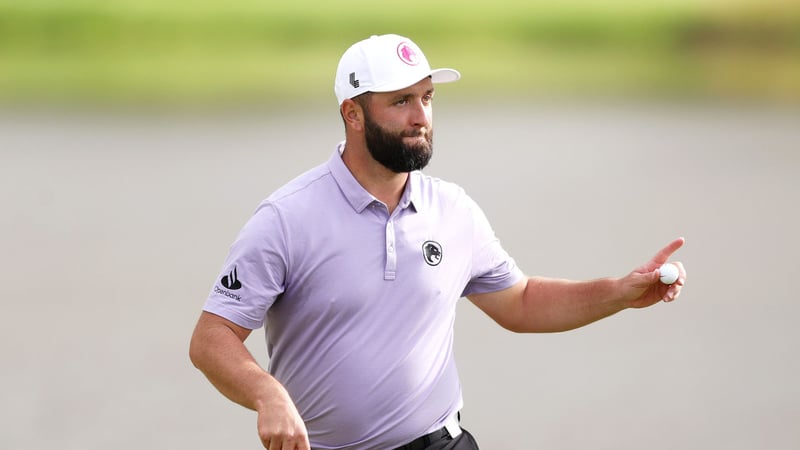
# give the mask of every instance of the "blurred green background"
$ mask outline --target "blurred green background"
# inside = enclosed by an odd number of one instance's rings
[[[462,70],[463,78],[451,94],[472,99],[519,98],[626,98],[734,101],[800,104],[800,1],[743,0],[715,1],[669,0],[655,3],[626,0],[545,2],[516,0],[365,2],[235,0],[182,2],[150,0],[0,0],[0,105],[41,104],[184,105],[270,105],[289,101],[335,102],[331,84],[339,56],[351,44],[370,35],[392,32],[409,36],[421,46],[434,67],[450,66]]]

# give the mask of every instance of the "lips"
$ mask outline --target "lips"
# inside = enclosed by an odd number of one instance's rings
[[[405,137],[414,137],[412,138],[420,137],[424,137],[426,136],[426,132],[422,129],[418,130],[406,132],[405,132],[400,136]]]

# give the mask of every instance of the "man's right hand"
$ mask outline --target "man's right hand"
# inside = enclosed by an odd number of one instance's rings
[[[306,428],[304,423],[288,394],[284,392],[275,396],[269,404],[260,405],[258,409],[258,434],[265,449],[272,450],[310,450],[310,445]]]
[[[280,383],[262,368],[258,364],[243,344],[252,331],[220,316],[204,311],[197,323],[190,345],[190,356],[192,361],[208,378],[215,387],[229,399],[258,413],[258,433],[264,447],[269,450],[310,450],[307,429],[288,393]]]

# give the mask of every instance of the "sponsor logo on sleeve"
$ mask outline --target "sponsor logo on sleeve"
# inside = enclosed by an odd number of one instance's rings
[[[231,290],[236,290],[241,289],[242,285],[238,277],[237,267],[235,265],[233,269],[228,275],[222,277],[221,282],[224,287]]]
[[[242,288],[242,284],[238,277],[238,271],[236,266],[234,266],[233,270],[228,274],[224,276],[220,279],[220,283],[226,289],[223,289],[218,286],[214,286],[214,293],[222,295],[237,301],[241,301],[241,296],[240,296],[233,292]]]

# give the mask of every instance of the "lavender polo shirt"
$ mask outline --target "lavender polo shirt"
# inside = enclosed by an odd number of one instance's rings
[[[398,207],[390,217],[387,207],[362,188],[341,160],[342,143],[328,162],[303,174],[276,191],[260,205],[232,245],[221,274],[203,309],[228,319],[245,328],[256,329],[265,324],[270,373],[286,387],[307,426],[312,447],[316,449],[391,449],[441,427],[446,419],[462,407],[461,389],[453,354],[453,335],[457,301],[464,295],[502,290],[521,280],[522,273],[501,246],[482,211],[458,186],[412,171]]]

